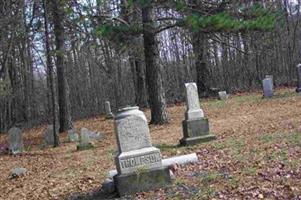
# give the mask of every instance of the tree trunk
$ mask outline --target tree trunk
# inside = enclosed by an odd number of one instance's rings
[[[64,8],[63,1],[57,0],[53,0],[52,3],[53,22],[54,26],[54,30],[56,49],[56,65],[57,69],[58,91],[59,113],[59,119],[60,127],[58,131],[63,132],[72,128],[71,113],[70,103],[69,96],[69,89],[66,76],[66,70],[64,64],[64,54],[65,50],[64,43],[64,28],[63,24],[64,14]]]
[[[204,53],[205,39],[205,35],[199,32],[197,32],[192,34],[192,42],[193,50],[195,58],[195,64],[197,79],[197,84],[199,96],[208,96],[210,91],[210,88],[208,83],[209,71],[206,64],[204,60]]]
[[[151,111],[151,123],[156,124],[163,124],[168,122],[168,117],[167,113],[166,106],[165,92],[163,86],[161,70],[159,62],[159,53],[158,46],[155,35],[153,22],[152,17],[152,7],[147,6],[142,9],[143,32],[144,44],[145,61],[146,69],[146,80],[148,92]]]
[[[46,4],[47,0],[44,0],[43,4],[44,12],[44,22],[45,44],[46,56],[47,74],[49,82],[48,89],[48,93],[50,93],[50,101],[51,103],[49,104],[51,108],[48,110],[51,110],[52,120],[53,125],[54,143],[54,147],[60,146],[59,145],[59,137],[56,130],[57,130],[58,123],[57,113],[58,107],[56,99],[56,92],[54,83],[55,81],[53,69],[50,52],[49,37],[48,25],[47,6]]]

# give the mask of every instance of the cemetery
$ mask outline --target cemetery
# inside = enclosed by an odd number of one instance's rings
[[[300,182],[301,124],[300,114],[301,110],[300,96],[291,88],[281,88],[275,90],[276,96],[272,99],[262,98],[263,92],[259,92],[233,94],[226,102],[216,99],[200,99],[200,107],[203,111],[203,115],[209,119],[210,131],[217,138],[208,142],[203,142],[190,146],[179,146],[179,141],[183,136],[182,121],[187,113],[186,103],[168,108],[170,115],[170,123],[162,126],[150,125],[148,130],[149,111],[144,112],[146,116],[136,107],[126,108],[115,115],[116,119],[107,119],[106,115],[75,122],[75,130],[80,136],[100,132],[104,135],[93,142],[94,148],[77,151],[78,142],[69,142],[68,133],[60,134],[62,145],[58,148],[43,147],[45,126],[37,127],[33,129],[23,130],[23,150],[21,154],[7,154],[6,148],[15,149],[14,152],[19,152],[15,146],[9,148],[6,135],[0,135],[1,146],[0,163],[1,198],[18,199],[109,199],[119,198],[114,187],[104,183],[116,176],[117,190],[124,196],[134,199],[153,199],[163,197],[167,199],[209,199],[215,197],[219,199],[241,198],[245,197],[259,199],[278,197],[285,199],[299,195]],[[128,192],[139,190],[134,184],[138,177],[127,176],[132,170],[137,171],[148,180],[136,183],[141,184],[146,191],[135,192],[129,196]],[[188,162],[183,165],[180,160],[172,162],[173,157],[184,157],[188,155]],[[162,169],[161,173],[166,180],[154,178],[154,174],[158,173],[158,169]],[[137,136],[130,134],[129,129],[133,129]],[[172,172],[172,176],[166,171],[167,167]],[[8,139],[20,142],[19,138],[13,139]],[[141,164],[146,167],[135,168]],[[19,132],[19,130],[12,130],[9,132]],[[192,154],[197,154],[197,160]]]
[[[1,0],[0,5],[0,200],[241,200],[301,200],[301,0],[266,1],[182,0],[11,0]]]

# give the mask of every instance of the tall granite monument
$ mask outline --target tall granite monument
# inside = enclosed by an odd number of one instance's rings
[[[131,194],[142,191],[153,189],[164,186],[172,181],[169,172],[169,168],[163,167],[161,154],[159,149],[152,146],[147,120],[143,112],[138,109],[138,107],[125,107],[127,108],[120,109],[115,118],[115,130],[117,137],[118,148],[119,152],[115,159],[118,174],[114,176],[114,183],[118,193],[121,195]]]
[[[298,64],[297,67],[297,86],[296,91],[297,93],[301,93],[301,64]]]
[[[196,83],[187,83],[185,84],[186,90],[186,99],[187,109],[185,113],[185,120],[183,120],[182,124],[184,137],[180,140],[180,144],[183,145],[192,145],[198,143],[205,142],[216,139],[217,138],[213,135],[209,133],[209,124],[208,119],[204,117],[204,113],[200,106],[197,86]]]

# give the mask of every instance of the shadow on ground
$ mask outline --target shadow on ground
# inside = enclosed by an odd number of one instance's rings
[[[117,193],[109,193],[105,191],[101,190],[101,188],[100,188],[96,190],[91,192],[82,194],[82,193],[71,194],[66,200],[130,200],[135,199],[135,197],[131,195],[127,196],[119,197]]]

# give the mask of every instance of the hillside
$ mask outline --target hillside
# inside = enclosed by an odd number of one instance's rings
[[[167,189],[137,194],[136,199],[276,199],[297,199],[301,197],[301,97],[296,94],[293,89],[284,88],[276,91],[276,96],[272,99],[261,99],[261,93],[248,93],[233,95],[226,102],[213,99],[200,101],[205,114],[209,119],[211,132],[217,136],[217,141],[186,148],[177,146],[182,134],[181,122],[184,117],[185,105],[176,105],[168,108],[170,123],[162,126],[150,125],[151,135],[153,144],[160,148],[164,157],[197,152],[200,162],[182,167],[174,166],[176,178],[173,185]],[[6,146],[7,135],[1,134],[0,139],[1,150],[0,155],[0,199],[66,199],[78,196],[84,196],[90,193],[97,192],[105,179],[109,170],[114,168],[114,157],[116,150],[116,143],[112,120],[107,120],[102,116],[83,120],[75,122],[75,126],[78,130],[83,127],[103,133],[106,137],[95,144],[96,148],[92,150],[76,151],[76,143],[66,143],[66,133],[60,135],[62,143],[59,148],[43,148],[41,144],[43,139],[43,131],[46,126],[35,127],[24,132],[24,141],[26,152],[20,156],[10,156],[3,153]],[[10,170],[17,166],[24,167],[29,170],[25,176],[15,179],[8,179]],[[145,112],[149,119],[149,111]]]

